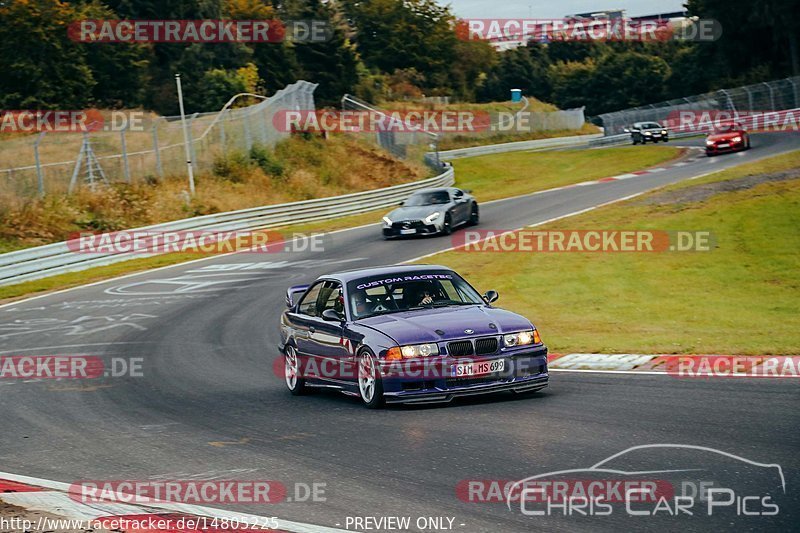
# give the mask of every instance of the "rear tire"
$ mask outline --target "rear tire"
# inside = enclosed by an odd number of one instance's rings
[[[384,399],[382,382],[376,358],[369,350],[363,350],[358,358],[358,371],[357,381],[359,392],[359,396],[364,406],[370,409],[377,409],[383,407],[384,403]]]
[[[296,351],[293,346],[289,345],[285,349],[284,362],[285,382],[291,394],[295,396],[304,395],[307,391],[305,379],[300,378],[300,370],[299,359]]]

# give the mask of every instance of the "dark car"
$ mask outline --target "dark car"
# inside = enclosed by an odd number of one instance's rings
[[[456,188],[449,187],[420,190],[414,193],[396,209],[384,216],[382,232],[385,238],[414,235],[421,235],[450,234],[454,228],[464,224],[475,225],[479,224],[479,209],[477,201],[469,192]]]
[[[745,150],[750,149],[750,136],[742,125],[737,122],[727,122],[717,125],[711,133],[706,137],[706,155],[710,157],[721,153]]]
[[[633,145],[644,144],[647,142],[651,142],[655,143],[660,141],[664,142],[668,142],[669,138],[668,130],[656,122],[636,122],[631,127],[624,130],[626,133],[630,133]]]
[[[533,324],[526,317],[491,306],[498,296],[493,290],[482,296],[454,271],[440,266],[415,265],[364,269],[322,276],[312,284],[290,287],[287,293],[287,310],[282,314],[280,351],[283,355],[282,376],[292,394],[298,395],[313,387],[331,388],[360,398],[367,407],[374,408],[385,403],[422,403],[449,402],[453,397],[507,391],[521,393],[539,390],[548,385],[547,350]]]

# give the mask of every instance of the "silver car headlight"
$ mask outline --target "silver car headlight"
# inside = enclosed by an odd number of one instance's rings
[[[391,226],[393,223],[388,217],[384,216],[383,219],[384,225],[389,226]]]
[[[651,135],[651,132],[644,132],[644,135]]]
[[[506,347],[522,346],[540,342],[536,330],[528,330],[526,331],[504,335],[503,340]]]
[[[438,220],[441,215],[441,213],[439,212],[435,212],[430,215],[423,220],[427,224],[431,224],[437,220]]]

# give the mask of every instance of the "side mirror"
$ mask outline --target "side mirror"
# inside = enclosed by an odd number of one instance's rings
[[[402,201],[397,205],[402,206],[405,204],[405,201]]]
[[[499,297],[499,296],[498,292],[493,290],[488,290],[483,297],[486,302],[490,304],[496,301]]]
[[[340,322],[344,319],[339,313],[332,309],[327,309],[323,311],[322,316],[323,321],[336,322]]]

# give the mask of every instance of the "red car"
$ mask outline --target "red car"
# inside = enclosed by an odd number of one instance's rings
[[[745,150],[750,148],[750,139],[749,135],[741,124],[736,122],[721,123],[715,127],[714,131],[707,136],[706,141],[706,155],[710,157],[717,154],[736,151]]]

